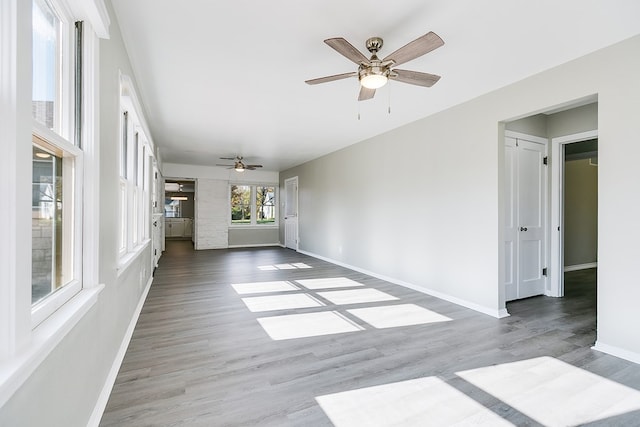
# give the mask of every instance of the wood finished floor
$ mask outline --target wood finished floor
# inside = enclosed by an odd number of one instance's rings
[[[461,379],[457,372],[543,356],[549,356],[640,391],[640,366],[590,349],[595,339],[595,269],[566,274],[566,298],[536,297],[507,304],[510,318],[496,319],[450,303],[285,249],[275,248],[193,251],[190,241],[168,242],[102,419],[100,426],[331,426],[331,422],[315,398],[323,395],[425,377],[436,377],[516,426],[537,426],[541,424],[495,397]],[[318,295],[319,290],[301,291],[311,295],[325,306],[267,312],[251,312],[230,284],[319,278],[344,277],[399,298],[395,300],[362,304],[336,305]],[[270,338],[257,321],[260,317],[335,311],[364,329],[354,332],[276,341]],[[447,322],[377,329],[347,311],[354,308],[408,304],[414,304],[450,318]],[[640,426],[640,410],[588,424],[594,426]],[[261,270],[257,267],[284,263],[305,263],[313,268],[306,269]],[[283,295],[290,291],[260,295]]]

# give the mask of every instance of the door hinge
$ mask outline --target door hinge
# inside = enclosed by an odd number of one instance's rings
[[[548,273],[548,269],[546,267],[542,269],[542,275],[546,277]]]
[[[544,165],[548,165],[548,158],[546,155],[543,159],[543,163]]]

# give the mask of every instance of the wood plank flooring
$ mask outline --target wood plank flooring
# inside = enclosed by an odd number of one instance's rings
[[[590,349],[595,339],[595,269],[566,274],[566,298],[535,297],[507,304],[511,317],[496,319],[405,288],[281,248],[192,251],[191,242],[170,241],[161,261],[101,422],[101,426],[303,426],[360,425],[354,408],[366,408],[371,400],[360,405],[356,399],[370,391],[381,401],[367,410],[370,416],[387,404],[390,418],[374,417],[379,426],[407,413],[411,399],[442,398],[436,403],[416,400],[415,405],[430,408],[427,416],[417,413],[416,418],[403,418],[395,425],[446,425],[469,410],[465,425],[474,425],[495,416],[516,426],[539,426],[545,418],[462,378],[466,371],[549,356],[555,367],[557,360],[620,385],[634,398],[640,389],[640,366]],[[377,329],[366,315],[379,313],[374,308],[410,305],[417,319],[434,319],[428,323],[405,326],[392,325],[413,316],[381,315]],[[630,410],[602,419],[586,420],[589,426],[640,426],[640,411],[632,406]],[[232,285],[284,281],[298,290],[240,294]],[[320,288],[311,290],[302,285],[306,279],[347,278],[363,286],[322,289],[326,282],[315,282]],[[316,334],[334,324],[354,331],[279,340],[271,338],[270,334]],[[427,383],[432,389],[402,394],[402,386],[421,387]],[[326,320],[306,322],[307,316],[285,317],[314,313]],[[242,299],[297,294],[308,296],[283,299],[272,298]],[[306,308],[291,308],[287,305],[316,301]],[[269,304],[285,304],[284,308],[267,311],[249,311],[269,309]],[[357,297],[379,299],[373,302],[357,302]],[[405,397],[395,403],[389,401],[399,394]],[[346,290],[367,290],[363,292],[331,293]],[[343,413],[330,413],[337,406]],[[584,405],[592,405],[585,394]],[[356,311],[368,307],[372,312]],[[381,297],[380,292],[396,298]]]

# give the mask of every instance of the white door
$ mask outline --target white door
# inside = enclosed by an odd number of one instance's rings
[[[298,177],[294,177],[285,180],[285,246],[298,251]]]
[[[545,166],[546,144],[507,136],[505,144],[506,188],[505,201],[506,210],[505,249],[505,294],[506,301],[544,294],[546,278],[544,270],[546,261],[546,171]]]

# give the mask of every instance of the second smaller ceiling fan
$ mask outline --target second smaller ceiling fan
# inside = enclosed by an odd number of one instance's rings
[[[216,166],[225,166],[229,169],[233,169],[238,172],[243,172],[246,170],[255,170],[264,166],[257,164],[244,164],[242,156],[237,156],[235,157],[220,157],[220,159],[225,160],[229,160],[234,161],[234,165],[222,164],[216,164]]]

